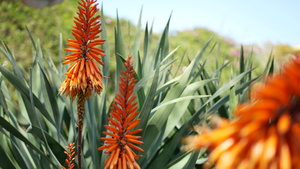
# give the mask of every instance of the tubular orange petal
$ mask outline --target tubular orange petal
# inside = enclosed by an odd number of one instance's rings
[[[112,117],[120,122],[122,121],[122,119],[120,115],[115,112],[111,112],[110,115]]]
[[[111,167],[111,162],[114,156],[115,152],[115,150],[111,153],[111,157],[110,155],[107,160],[105,162],[105,167],[108,168],[109,168],[110,165]]]
[[[118,169],[122,169],[122,161],[120,157],[118,160]]]
[[[141,136],[137,136],[129,135],[125,135],[126,138],[139,139],[141,139]]]
[[[119,133],[119,132],[116,128],[106,125],[103,126],[110,131],[117,133]]]
[[[226,140],[215,148],[211,153],[210,155],[210,159],[209,160],[213,161],[213,162],[217,160],[220,156],[223,153],[228,149],[234,144],[234,140],[231,138],[230,138]]]
[[[96,72],[101,73],[100,69],[99,68],[94,61],[95,60],[91,60],[91,62],[94,68],[95,71],[96,69]]]
[[[126,160],[127,162],[126,157],[124,153],[121,154],[122,162],[122,168],[125,169],[127,168],[127,166],[126,162]]]
[[[129,138],[127,140],[130,142],[137,144],[141,144],[140,145],[144,143],[141,141]]]
[[[121,127],[120,123],[117,122],[110,118],[108,118],[109,122],[107,122],[111,125],[116,126],[121,132],[122,129],[122,125]]]
[[[79,71],[82,71],[84,67],[85,59],[84,58],[82,59],[81,60]]]
[[[138,129],[131,131],[127,133],[127,135],[134,134],[138,133],[142,131],[142,129]]]
[[[100,151],[106,149],[108,147],[105,145],[100,147],[99,146],[98,151]]]
[[[114,156],[112,161],[112,165],[116,166],[115,165],[117,164],[119,156],[120,150],[120,148],[118,148]]]
[[[288,113],[284,113],[279,119],[277,125],[277,129],[279,133],[283,135],[287,133],[289,130],[290,129],[291,121]]]
[[[134,157],[132,150],[126,145],[125,144],[125,149],[127,153],[129,158],[130,158],[131,161],[134,161],[135,160]]]
[[[102,134],[109,135],[115,138],[120,139],[120,136],[112,133],[107,132],[102,132],[104,133]]]
[[[113,151],[113,154],[118,146],[119,145],[115,144],[111,146],[105,151],[105,153],[109,153]]]
[[[125,155],[127,163],[128,163],[128,167],[131,169],[135,169],[134,168],[133,164],[129,156],[127,155]]]
[[[242,128],[240,132],[241,136],[242,137],[246,137],[250,135],[251,134],[252,134],[258,130],[263,124],[260,122],[253,122],[246,125],[246,126]]]
[[[67,64],[73,62],[77,60],[76,58],[72,58],[72,59],[64,61],[63,64]]]
[[[75,59],[77,60],[81,57],[79,55],[67,55],[66,58],[68,60]]]
[[[66,48],[65,51],[72,52],[79,52],[81,50],[78,49]]]
[[[291,159],[292,159],[290,152],[289,147],[287,143],[284,139],[283,137],[281,140],[280,148],[279,152],[280,150],[279,161],[279,169],[291,169],[292,167],[292,163]]]
[[[134,122],[130,124],[131,123],[127,124],[130,126],[127,127],[126,132],[132,129],[138,125],[140,121],[140,119],[137,119],[137,121],[134,121]]]
[[[129,116],[126,120],[125,123],[127,123],[132,120],[137,116],[139,112],[136,112],[136,111],[132,113],[129,112],[131,111],[128,112]],[[135,108],[135,110],[136,110],[136,109]]]
[[[118,141],[116,140],[112,140],[114,141],[106,141],[105,143],[109,145],[118,143]]]
[[[143,153],[145,151],[139,147],[136,146],[130,143],[126,143],[129,144],[127,145],[134,149],[138,151]]]

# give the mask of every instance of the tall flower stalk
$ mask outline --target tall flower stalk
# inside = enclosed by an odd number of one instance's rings
[[[133,135],[142,131],[142,129],[137,129],[133,130],[139,123],[141,119],[135,119],[139,112],[137,112],[137,102],[135,102],[136,96],[137,95],[133,94],[136,80],[135,81],[133,77],[135,73],[132,66],[133,64],[132,58],[133,57],[129,56],[124,64],[127,70],[121,72],[124,76],[120,75],[119,89],[119,93],[117,93],[111,108],[110,117],[108,117],[109,125],[105,125],[107,131],[102,133],[111,137],[102,137],[101,140],[104,141],[104,145],[98,148],[98,150],[105,150],[105,153],[110,154],[105,163],[105,169],[109,168],[113,169],[116,168],[120,168],[124,169],[129,168],[140,168],[136,162],[139,158],[139,156],[135,154],[132,148],[140,152],[144,152],[141,148],[133,144],[141,145],[143,142],[139,140],[142,137]]]
[[[73,162],[74,160],[75,162],[76,157],[77,156],[73,157],[75,154],[74,150],[75,148],[74,144],[76,143],[69,144],[71,143],[68,143],[68,146],[65,147],[67,148],[69,152],[66,151],[64,152],[67,156],[66,162],[68,166],[68,169],[73,169],[75,166]],[[62,169],[66,169],[63,165],[62,167],[61,165]]]
[[[187,145],[183,148],[186,150],[193,149],[199,149],[203,147],[208,147],[212,150],[209,156],[209,160],[206,164],[208,168],[215,164],[215,169],[230,169],[234,168],[241,169],[269,169],[273,168],[286,169],[300,169],[300,80],[300,57],[296,57],[289,63],[284,65],[283,73],[275,75],[268,78],[265,83],[253,89],[251,93],[252,99],[249,103],[241,104],[235,112],[235,118],[231,121],[224,119],[218,118],[214,121],[215,129],[212,130],[207,127],[199,127],[201,134],[185,138],[184,141]]]
[[[100,16],[96,14],[99,10],[97,6],[96,0],[81,0],[78,7],[79,11],[77,13],[78,17],[74,17],[74,21],[75,25],[73,25],[72,34],[74,37],[74,39],[68,39],[69,43],[67,45],[71,48],[67,48],[64,50],[70,52],[70,54],[66,56],[66,61],[63,62],[63,64],[73,63],[68,69],[67,76],[59,89],[60,93],[64,93],[67,97],[69,94],[72,101],[77,95],[77,99],[78,137],[78,168],[81,168],[81,151],[82,149],[81,145],[83,121],[84,117],[85,102],[89,96],[91,96],[93,90],[96,94],[100,94],[103,88],[102,81],[102,76],[100,68],[97,66],[96,62],[102,65],[101,56],[105,56],[104,51],[95,46],[102,45],[105,40],[98,39],[99,37],[101,23],[99,20]]]

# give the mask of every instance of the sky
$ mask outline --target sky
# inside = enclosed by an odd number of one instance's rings
[[[294,46],[300,46],[300,20],[300,1],[296,0],[221,0],[125,0],[97,0],[104,5],[104,14],[116,19],[116,10],[118,10],[119,17],[127,19],[133,22],[136,26],[137,24],[141,8],[143,7],[142,20],[142,28],[144,28],[147,21],[150,25],[154,20],[154,31],[158,33],[162,32],[166,24],[168,19],[171,14],[170,31],[173,32],[191,29],[198,27],[205,27],[233,40],[244,45],[248,45],[257,44],[261,45],[267,42],[271,42],[275,44],[288,44]]]

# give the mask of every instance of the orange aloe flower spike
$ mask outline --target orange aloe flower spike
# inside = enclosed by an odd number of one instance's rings
[[[138,160],[139,156],[135,154],[132,148],[140,152],[145,152],[141,148],[134,144],[140,145],[144,143],[140,140],[142,136],[135,136],[132,134],[138,133],[142,131],[141,129],[137,129],[133,130],[132,129],[137,126],[140,120],[134,118],[138,115],[137,108],[137,102],[135,102],[136,95],[133,94],[136,81],[133,77],[135,73],[132,66],[133,65],[132,56],[129,56],[124,64],[127,70],[122,71],[123,77],[121,74],[120,77],[121,81],[119,83],[120,86],[119,91],[116,95],[113,105],[111,109],[110,117],[108,119],[110,126],[105,125],[107,132],[102,133],[112,138],[108,138],[104,137],[100,139],[104,141],[104,145],[98,148],[99,151],[106,149],[105,153],[109,154],[109,156],[105,163],[105,168],[133,168],[131,167],[139,168],[139,167],[135,160]]]
[[[68,146],[65,147],[67,148],[69,152],[65,151],[64,153],[68,155],[67,156],[66,162],[68,166],[68,169],[73,169],[75,166],[73,162],[76,158],[76,157],[77,156],[73,157],[75,154],[74,150],[75,148],[74,144],[76,143],[69,144],[71,143],[68,143]],[[61,165],[62,169],[66,169],[63,165],[62,167]]]
[[[62,63],[64,64],[73,63],[68,69],[67,76],[63,82],[60,89],[59,88],[59,93],[65,94],[67,97],[69,94],[72,101],[77,96],[78,136],[78,168],[81,169],[81,153],[82,147],[81,143],[83,122],[84,116],[85,102],[89,96],[91,96],[92,92],[100,94],[103,88],[102,81],[102,74],[100,69],[96,63],[97,62],[102,65],[101,56],[105,56],[104,51],[98,48],[98,46],[103,44],[105,40],[99,39],[99,35],[101,31],[100,27],[101,23],[99,20],[100,16],[96,13],[100,10],[96,7],[98,6],[97,0],[80,0],[78,8],[77,17],[74,17],[74,23],[73,27],[72,32],[74,39],[68,39],[69,43],[66,45],[70,46],[64,50],[70,53],[66,56],[66,60]]]
[[[215,129],[207,131],[205,127],[199,127],[203,132],[194,136],[190,136],[183,139],[186,144],[183,149],[186,150],[193,149],[195,150],[203,147],[207,147],[212,150],[209,156],[207,167],[211,167],[215,163],[215,169],[247,168],[252,169],[260,168],[265,169],[275,168],[284,169],[290,169],[299,168],[300,154],[300,74],[300,57],[298,56],[291,60],[291,62],[284,65],[283,73],[275,74],[267,79],[263,84],[255,88],[251,91],[253,96],[251,101],[242,105],[234,112],[236,116],[232,121],[216,125]]]
[[[66,74],[67,76],[58,92],[65,94],[66,96],[70,94],[71,101],[78,93],[81,89],[86,96],[86,97],[90,96],[93,90],[96,94],[100,94],[103,88],[102,83],[102,74],[96,62],[102,65],[101,56],[105,56],[104,51],[96,46],[102,45],[105,40],[99,39],[99,34],[102,30],[100,29],[101,23],[99,20],[100,16],[96,14],[99,10],[97,6],[96,0],[81,0],[78,7],[79,11],[77,16],[74,21],[75,25],[73,25],[72,34],[74,37],[74,39],[68,39],[69,43],[66,45],[70,46],[64,50],[71,53],[66,56],[66,60],[62,63],[65,64],[72,63]]]

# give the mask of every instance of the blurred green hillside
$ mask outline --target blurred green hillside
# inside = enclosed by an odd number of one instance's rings
[[[76,16],[77,8],[77,1],[71,0],[65,0],[60,4],[54,6],[41,9],[36,9],[25,6],[20,2],[15,0],[11,1],[0,1],[0,41],[4,41],[13,52],[18,63],[28,71],[32,62],[33,46],[30,38],[25,27],[27,26],[31,33],[35,41],[39,39],[42,49],[53,59],[56,64],[60,59],[64,60],[64,56],[67,54],[64,50],[60,57],[59,50],[61,32],[63,43],[62,48],[66,48],[67,38],[72,38],[71,31],[73,23],[73,17]],[[240,46],[235,44],[232,40],[221,36],[212,31],[202,28],[194,28],[196,29],[173,32],[169,34],[169,52],[180,46],[179,50],[176,53],[178,67],[174,68],[174,72],[178,68],[180,74],[183,71],[184,67],[188,65],[190,60],[201,50],[206,42],[213,36],[213,40],[209,47],[210,48],[215,44],[215,48],[209,56],[206,63],[207,70],[215,70],[217,66],[216,60],[218,60],[218,65],[222,65],[222,62],[232,61],[232,65],[224,69],[223,74],[224,79],[220,79],[221,83],[231,78],[231,69],[238,69],[238,64],[237,59],[240,55]],[[116,24],[116,18],[111,18],[104,15],[108,39],[110,51],[105,51],[106,54],[110,53],[111,61],[109,66],[112,78],[115,70],[114,35]],[[133,43],[136,30],[137,27],[129,21],[124,19],[120,19],[121,27],[125,42],[127,54],[130,54],[130,47]],[[153,32],[151,50],[153,51],[161,35],[157,33]],[[255,58],[262,58],[254,52],[253,61],[261,65],[260,60]],[[249,56],[254,47],[248,47],[245,56]],[[6,58],[0,56],[0,64],[2,65]],[[261,68],[257,68],[254,73],[261,74]],[[109,81],[111,84],[109,90],[113,90],[113,82]],[[150,32],[152,23],[150,23],[147,28]],[[142,36],[144,36],[145,27],[142,27]],[[140,55],[143,51],[143,44],[140,47]],[[105,14],[105,5],[104,7],[104,14]],[[137,20],[139,19],[137,14]]]
[[[22,61],[22,65],[25,67],[32,61],[27,59],[29,54],[31,55],[32,46],[31,41],[25,27],[26,25],[32,33],[34,39],[40,39],[42,46],[49,54],[55,62],[59,61],[59,39],[60,33],[62,33],[64,48],[68,38],[72,38],[71,31],[71,25],[73,25],[73,18],[76,14],[77,8],[77,1],[65,0],[61,4],[54,6],[41,9],[35,9],[28,7],[17,1],[10,1],[0,2],[0,40],[4,41],[14,52],[17,60]],[[189,51],[185,54],[189,57],[193,57],[203,46],[212,35],[213,37],[213,41],[222,43],[221,50],[221,55],[227,53],[228,53],[229,48],[235,47],[232,44],[213,32],[202,28],[189,31],[184,31],[178,32],[170,36],[170,49],[173,49],[178,46],[182,46],[178,52],[178,55],[182,54],[186,51]],[[121,18],[121,23],[125,42],[128,46],[132,43],[136,28],[131,22]],[[105,16],[109,41],[111,49],[111,57],[115,56],[113,52],[114,43],[114,28],[116,25],[116,20]],[[155,43],[159,39],[159,35],[154,33],[152,45],[154,49]],[[0,63],[4,62],[2,58]],[[104,8],[104,14],[105,12],[105,6]],[[65,53],[62,54],[64,57]]]
[[[76,8],[76,3],[72,3],[71,1],[65,1],[61,4],[56,6],[51,7],[42,9],[36,9],[25,6],[19,1],[0,1],[0,39],[6,42],[9,47],[14,51],[17,61],[21,61],[24,66],[28,65],[31,61],[27,55],[31,55],[32,44],[25,27],[26,25],[32,33],[35,38],[40,38],[42,44],[44,48],[48,50],[51,55],[57,55],[53,57],[56,61],[58,57],[59,37],[59,33],[62,32],[66,35],[70,34],[70,27],[68,26],[72,24],[72,17],[75,13],[73,8]]]

